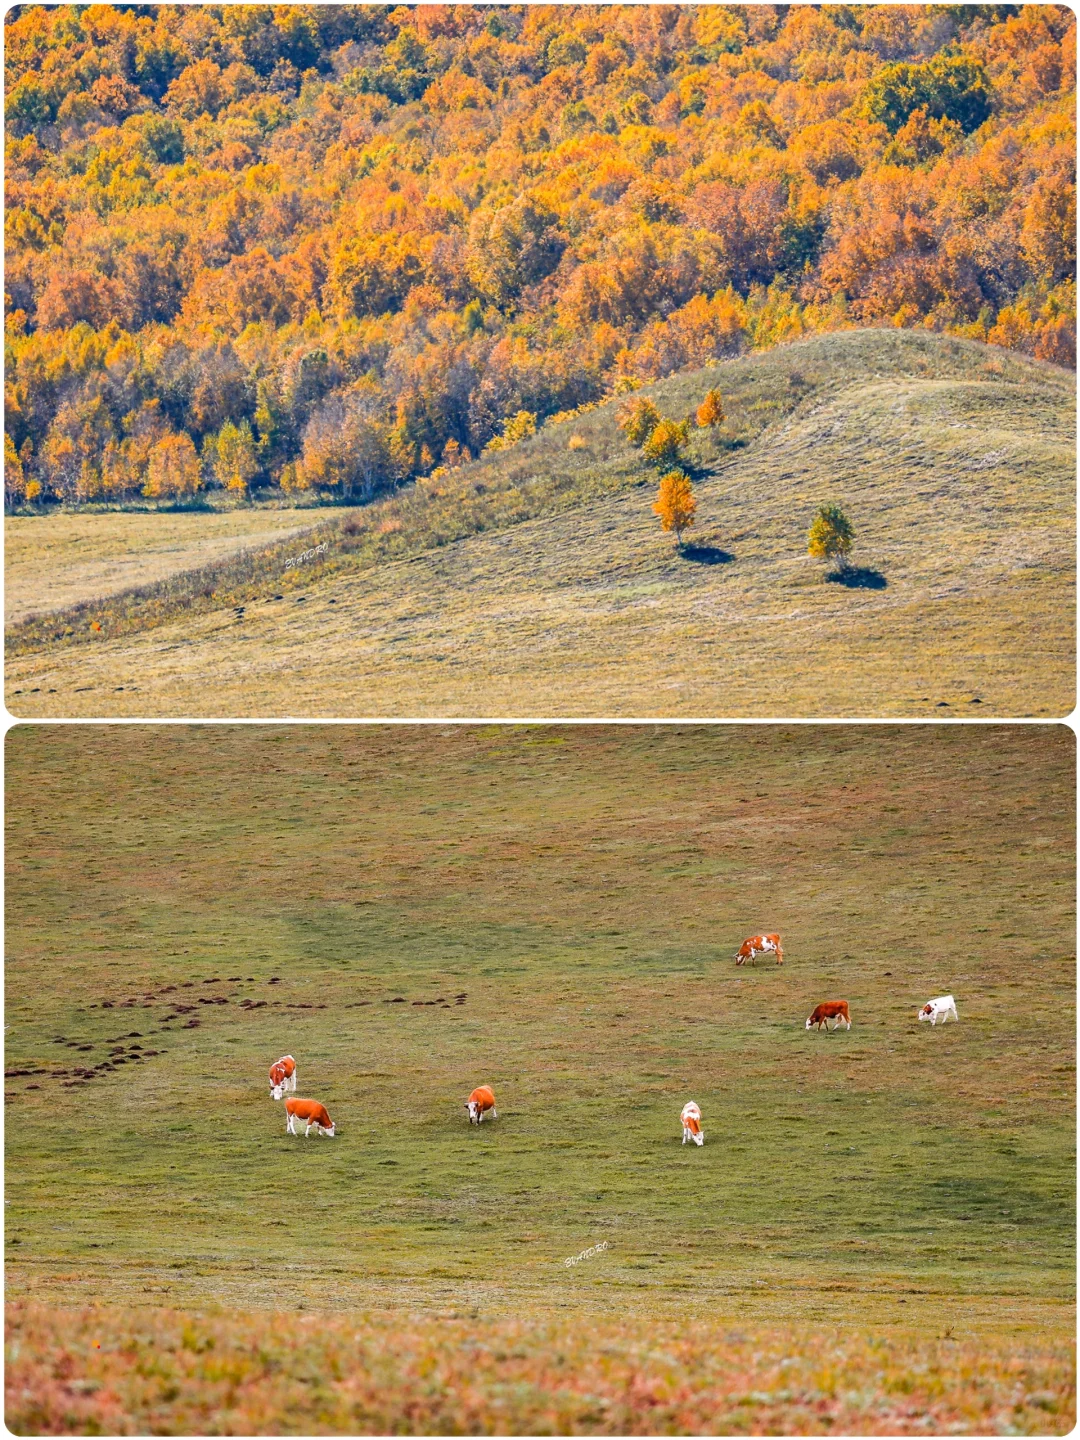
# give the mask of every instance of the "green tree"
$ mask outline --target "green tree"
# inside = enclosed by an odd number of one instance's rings
[[[20,457],[9,434],[5,431],[4,440],[4,490],[6,503],[10,508],[20,503],[26,498],[26,481],[24,471]]]
[[[864,111],[869,120],[883,122],[891,134],[895,134],[916,110],[923,108],[931,119],[956,121],[966,134],[976,130],[991,114],[991,90],[984,71],[977,62],[960,57],[938,55],[923,64],[895,63],[887,65],[869,81],[864,97]]]
[[[663,418],[653,401],[644,397],[639,397],[622,408],[617,415],[617,422],[631,445],[639,448],[644,445]]]
[[[808,535],[808,553],[816,558],[834,561],[841,570],[846,567],[848,555],[852,547],[855,533],[854,528],[840,507],[834,504],[827,504],[820,508],[810,527]]]
[[[209,457],[215,478],[221,486],[246,496],[250,483],[258,470],[255,444],[249,423],[245,420],[238,426],[227,420],[216,436],[208,437],[204,445],[204,453]]]
[[[689,425],[687,421],[678,422],[668,419],[663,419],[655,427],[642,447],[644,457],[657,466],[676,465],[682,460],[682,450],[689,440]]]

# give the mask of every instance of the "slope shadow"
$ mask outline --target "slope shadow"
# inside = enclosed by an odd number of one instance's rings
[[[887,579],[882,573],[872,568],[860,567],[849,567],[842,570],[829,573],[824,577],[827,582],[839,584],[847,588],[861,588],[879,590],[887,587]]]
[[[733,554],[713,545],[691,543],[683,546],[681,550],[682,557],[695,563],[710,565],[732,563],[736,558]]]

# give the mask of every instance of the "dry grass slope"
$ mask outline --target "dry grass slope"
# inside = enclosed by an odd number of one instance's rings
[[[730,419],[721,436],[695,435],[693,456],[700,522],[688,552],[678,556],[652,516],[653,477],[618,434],[612,404],[465,469],[440,486],[424,484],[369,508],[360,520],[326,522],[327,556],[313,566],[285,571],[286,545],[8,631],[8,704],[17,714],[564,715],[1062,715],[1073,706],[1075,564],[1073,377],[1066,372],[968,342],[920,333],[867,331],[826,336],[660,383],[651,390],[666,413],[685,414],[719,383]],[[855,521],[863,587],[823,584],[822,566],[805,555],[805,532],[819,502],[841,500]]]
[[[69,609],[81,603],[102,602],[107,597],[215,562],[241,549],[265,543],[268,537],[287,538],[312,527],[324,517],[305,510],[248,506],[222,510],[203,509],[89,510],[59,511],[42,516],[14,515],[5,518],[5,595],[7,624],[17,624],[34,615]]]
[[[6,1150],[9,1425],[38,1429],[201,1428],[199,1407],[221,1408],[232,1430],[449,1429],[700,1430],[711,1413],[721,1430],[1066,1431],[1072,1423],[1075,1314],[1075,742],[1066,727],[895,728],[494,728],[15,728],[7,746]],[[265,1070],[286,1049],[299,1059],[300,1092],[324,1100],[340,1131],[335,1141],[288,1140]],[[786,964],[735,968],[737,943],[761,927],[784,935]],[[809,1035],[802,1024],[819,999],[848,999],[852,1031]],[[314,1368],[305,1313],[325,1311],[338,1375]],[[461,1103],[476,1082],[495,1086],[500,1119],[471,1129]],[[952,990],[961,1021],[933,1030],[915,1020],[919,1003]],[[681,1147],[678,1111],[693,1096],[704,1111],[705,1147]],[[436,1392],[468,1371],[474,1384],[450,1402]],[[563,1261],[604,1239],[609,1247],[569,1270]],[[357,1355],[371,1355],[372,1384],[355,1380]]]

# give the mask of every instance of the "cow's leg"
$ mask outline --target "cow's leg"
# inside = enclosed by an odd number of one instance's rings
[[[309,1137],[311,1129],[311,1123],[313,1122],[308,1121],[306,1126],[305,1133],[305,1138]]]
[[[491,1113],[493,1118],[497,1118],[497,1111],[493,1106]]]
[[[293,1123],[294,1118],[291,1114],[287,1114],[287,1133],[295,1134]]]

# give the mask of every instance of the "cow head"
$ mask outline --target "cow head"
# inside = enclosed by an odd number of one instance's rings
[[[480,1107],[478,1102],[470,1100],[464,1103],[469,1115],[470,1123],[475,1123],[479,1124]]]
[[[691,1137],[697,1146],[702,1146],[704,1137],[701,1131],[696,1132],[691,1131]]]
[[[271,1098],[276,1101],[281,1099],[283,1095],[284,1085],[284,1080],[271,1080],[270,1089]]]
[[[919,1011],[918,1018],[920,1021],[929,1019],[933,1012],[933,1008],[932,1004],[928,1003]]]
[[[813,1022],[813,1016],[807,1018],[805,1025],[805,1029],[808,1031],[811,1027]]]

